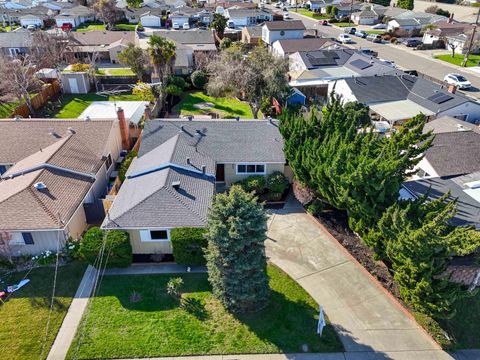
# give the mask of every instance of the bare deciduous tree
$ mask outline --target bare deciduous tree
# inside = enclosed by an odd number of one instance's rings
[[[212,51],[204,52],[206,51],[195,51],[194,54],[194,58],[193,56],[195,70],[200,70],[205,71],[207,68],[208,64],[214,60],[216,55],[216,53]]]
[[[458,41],[454,38],[450,38],[446,36],[442,36],[441,39],[444,43],[447,49],[451,50],[452,52],[452,58],[454,58],[456,53],[456,50],[463,44],[459,41]]]
[[[1,232],[0,230],[0,256],[4,257],[6,259],[12,264],[13,264],[13,247],[11,243],[12,237],[11,233],[7,231],[2,230]]]
[[[98,17],[102,19],[104,23],[107,23],[112,28],[115,22],[119,20],[120,13],[116,6],[115,0],[96,0],[93,6],[93,8],[97,14]]]
[[[69,43],[71,36],[68,34],[63,32],[58,34],[41,31],[37,31],[32,34],[32,40],[31,55],[39,68],[51,68],[58,69],[63,64],[67,64],[67,55]]]
[[[31,98],[31,94],[40,90],[42,86],[42,82],[35,76],[36,67],[33,57],[29,55],[25,55],[24,57],[12,58],[5,56],[0,57],[0,89],[0,93],[3,93],[3,101],[14,99],[25,103],[30,111],[30,114],[34,114],[35,111],[32,105]]]

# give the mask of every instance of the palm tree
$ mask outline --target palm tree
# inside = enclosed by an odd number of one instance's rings
[[[149,46],[148,51],[150,58],[155,70],[156,74],[162,82],[164,82],[172,68],[175,56],[175,43],[172,41],[157,35],[151,35],[148,41]]]

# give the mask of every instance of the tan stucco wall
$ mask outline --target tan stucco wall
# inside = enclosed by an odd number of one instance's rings
[[[83,203],[76,211],[70,220],[70,221],[67,225],[67,233],[74,239],[78,239],[83,233],[86,230],[87,226],[85,213],[83,205]]]
[[[236,164],[225,164],[225,182],[227,186],[230,186],[231,184],[241,180],[251,175],[237,175],[236,172]],[[266,166],[266,175],[270,174],[276,171],[284,172],[285,165],[282,163],[267,163]]]
[[[132,246],[133,254],[172,254],[172,250],[170,242],[156,242],[154,241],[144,242],[140,240],[140,231],[135,229],[131,229],[126,231],[130,234],[130,241]]]

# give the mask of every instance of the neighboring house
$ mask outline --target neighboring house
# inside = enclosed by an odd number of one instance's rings
[[[191,18],[190,14],[187,13],[183,11],[175,11],[169,15],[169,19],[172,25],[176,23],[177,24],[181,27],[186,23],[186,24],[190,24],[190,18]]]
[[[123,13],[125,18],[128,22],[132,24],[136,24],[141,23],[141,18],[145,15],[145,23],[149,24],[148,23],[148,16],[153,15],[156,22],[156,18],[160,18],[167,13],[169,9],[168,7],[158,8],[150,8],[143,6],[140,8],[132,8],[128,7],[126,8],[122,8]],[[143,25],[148,26],[150,25]],[[118,8],[118,3],[117,6]]]
[[[239,9],[231,8],[225,10],[224,16],[232,22],[236,28],[237,27],[253,26],[266,21],[273,21],[273,17],[272,13],[266,10],[260,9]]]
[[[10,244],[15,255],[26,254],[37,254],[43,251],[60,249],[69,237],[79,238],[86,229],[89,224],[97,223],[104,218],[103,204],[100,200],[106,193],[109,176],[120,153],[122,141],[119,121],[96,121],[33,119],[0,121],[0,162],[1,166],[0,197],[0,231],[5,232],[11,237]]]
[[[480,157],[477,156],[480,151],[480,130],[478,126],[449,116],[445,116],[429,122],[425,125],[424,132],[432,132],[435,136],[432,145],[426,152],[424,157],[415,168],[419,170],[413,177],[413,179],[435,177],[449,177],[465,175],[476,172],[480,172]]]
[[[105,62],[118,63],[118,54],[126,48],[130,42],[136,44],[136,33],[132,31],[120,31],[94,30],[93,31],[83,32],[72,32],[70,38],[69,45],[69,49],[76,59],[89,62],[89,58],[96,57],[98,62]]]
[[[338,19],[349,17],[354,13],[360,11],[362,8],[364,4],[363,3],[355,2],[351,1],[353,2],[343,2],[339,4],[335,5],[335,6],[338,10],[338,11],[335,17]]]
[[[33,15],[25,15],[20,17],[19,16],[20,25],[25,28],[29,26],[30,25],[32,25],[38,28],[43,27],[44,23],[43,18],[39,16]]]
[[[170,39],[176,44],[176,53],[174,67],[174,72],[179,75],[191,73],[195,67],[195,58],[202,55],[209,56],[217,52],[214,36],[212,30],[191,29],[193,30],[163,30],[155,31],[154,34]],[[148,38],[143,38],[139,40],[141,48],[148,49]]]
[[[95,21],[95,13],[92,9],[82,5],[78,5],[69,9],[65,9],[61,11],[59,15],[55,16],[55,19],[57,27],[60,27],[65,24],[70,24],[74,28],[85,22],[90,21]]]
[[[242,39],[241,41],[246,44],[253,45],[258,45],[261,43],[262,37],[262,27],[258,25],[257,26],[243,27],[242,30]]]
[[[353,22],[358,25],[372,25],[378,23],[384,17],[386,12],[387,12],[388,8],[377,4],[365,3],[362,7],[360,11],[352,13],[351,17]]]
[[[434,29],[430,29],[425,32],[422,40],[424,44],[432,44],[440,42],[443,42],[446,50],[452,50],[452,46],[456,53],[464,53],[469,45],[472,38],[474,25],[466,23],[454,23],[446,21],[448,22],[437,22]],[[480,42],[480,35],[476,32],[474,41],[472,47],[471,52],[475,53],[479,52]]]
[[[424,197],[430,200],[436,199],[450,192],[449,200],[457,200],[456,207],[456,212],[452,219],[448,222],[454,226],[472,226],[480,231],[480,173],[476,172],[471,174],[450,178],[443,178],[439,177],[416,180],[404,182],[400,194],[403,199],[414,199]]]
[[[407,31],[420,30],[424,27],[431,24],[435,24],[439,22],[444,22],[448,19],[446,17],[434,14],[425,13],[410,11],[406,11],[401,13],[387,23],[387,30],[392,31],[398,29]]]
[[[275,41],[285,39],[302,39],[306,28],[301,20],[294,20],[290,21],[278,21],[266,22],[262,27],[262,39],[267,45],[271,46]]]
[[[20,24],[25,27],[30,24],[28,20],[29,18],[33,19],[33,17],[40,20],[42,26],[45,21],[53,18],[53,16],[58,12],[48,8],[42,4],[42,6],[37,6],[29,8],[17,9],[10,9],[0,8],[0,22],[7,24]],[[22,23],[22,18],[24,19],[23,24]]]
[[[454,87],[446,87],[415,76],[395,74],[391,75],[345,78],[329,85],[329,93],[334,91],[342,96],[345,102],[357,101],[369,106],[372,118],[387,121],[391,124],[400,123],[411,118],[417,114],[422,113],[431,119],[447,115],[473,123],[480,122],[480,103],[456,92]]]
[[[285,172],[285,158],[283,152],[283,141],[278,129],[278,121],[254,120],[222,120],[209,121],[185,120],[152,120],[145,123],[141,146],[137,158],[133,161],[127,173],[126,179],[112,205],[108,216],[104,221],[102,227],[106,229],[121,229],[129,232],[134,254],[171,254],[170,231],[175,228],[188,226],[204,227],[215,191],[216,185],[228,186],[250,175],[266,175],[276,171]]]
[[[339,48],[340,46],[335,42],[331,39],[327,38],[301,38],[303,39],[298,39],[278,40],[273,43],[271,48],[272,54],[281,57],[285,57],[297,52],[305,52],[326,49],[330,49]]]
[[[158,9],[153,9],[145,12],[139,16],[139,22],[145,27],[155,27],[160,28],[162,24],[162,11]]]
[[[14,31],[8,32],[0,32],[0,54],[14,57],[16,56],[25,54],[29,52],[29,48],[32,46],[31,39],[32,41],[31,32],[22,28]]]

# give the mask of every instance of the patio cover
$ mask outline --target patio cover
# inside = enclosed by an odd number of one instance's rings
[[[435,115],[435,113],[425,108],[410,100],[399,100],[401,101],[396,101],[370,105],[370,110],[376,113],[391,123],[402,120],[406,120],[411,118],[421,113],[427,116]]]
[[[94,101],[84,110],[78,118],[81,119],[86,119],[87,116],[92,119],[112,119],[117,118],[117,112],[115,106],[115,104],[117,108],[121,107],[124,111],[125,118],[132,124],[137,125],[144,114],[145,108],[148,103],[147,101]]]

